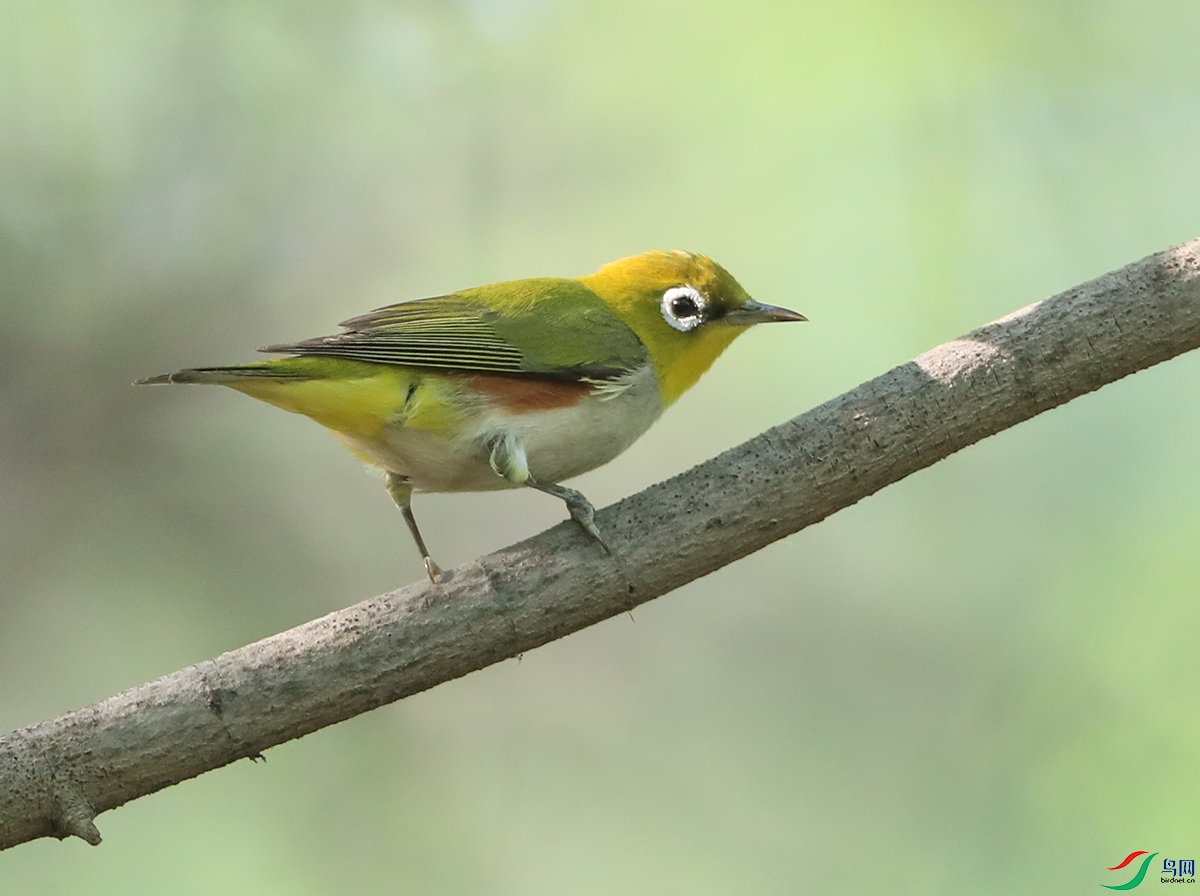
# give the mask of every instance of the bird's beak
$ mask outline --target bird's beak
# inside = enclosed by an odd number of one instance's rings
[[[740,326],[747,326],[767,322],[798,321],[807,321],[806,317],[799,313],[782,307],[764,304],[751,299],[747,301],[739,307],[726,313],[723,318],[728,323]]]

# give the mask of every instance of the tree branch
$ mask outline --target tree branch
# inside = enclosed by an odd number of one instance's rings
[[[598,513],[598,523],[614,551],[611,558],[571,522],[467,564],[441,585],[422,583],[384,594],[57,718],[14,732],[0,741],[0,849],[42,836],[75,836],[98,844],[94,815],[165,787],[525,651],[634,607],[804,528],[961,448],[1096,388],[1200,345],[1200,239],[1158,254],[1014,313],[942,346],[668,481],[662,482]]]

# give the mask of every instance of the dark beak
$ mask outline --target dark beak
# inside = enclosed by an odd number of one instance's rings
[[[722,319],[729,323],[740,326],[747,326],[767,322],[800,321],[807,321],[806,317],[799,313],[782,307],[764,304],[753,300],[747,300],[743,305],[725,314]]]

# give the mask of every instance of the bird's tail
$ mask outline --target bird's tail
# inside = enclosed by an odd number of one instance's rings
[[[304,380],[320,378],[323,372],[314,365],[288,363],[302,359],[277,359],[269,361],[227,366],[192,368],[146,378],[135,381],[135,385],[186,384],[207,384],[232,385],[255,379],[278,380]]]
[[[419,376],[410,368],[338,359],[296,357],[230,366],[193,368],[139,380],[137,384],[212,384],[223,385],[288,411],[302,414],[343,435],[358,438],[371,438],[401,411]]]

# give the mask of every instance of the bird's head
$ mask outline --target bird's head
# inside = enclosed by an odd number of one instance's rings
[[[706,256],[676,250],[649,252],[612,262],[580,280],[601,298],[635,332],[647,348],[656,371],[664,406],[669,405],[691,386],[740,333],[752,325],[765,322],[800,321],[807,319],[795,311],[754,301],[726,270]]]

